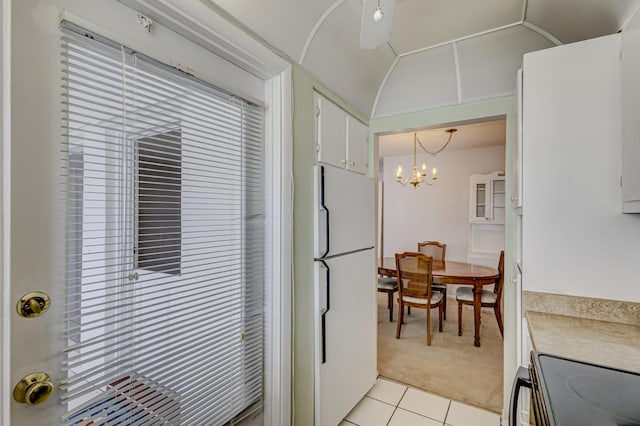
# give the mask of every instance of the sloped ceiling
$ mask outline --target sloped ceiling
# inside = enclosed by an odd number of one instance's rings
[[[399,54],[405,54],[412,51],[466,37],[492,29],[519,22],[522,18],[524,4],[522,0],[447,0],[397,0],[395,11],[392,39],[392,43]]]
[[[514,86],[515,70],[520,67],[523,53],[618,32],[638,9],[640,0],[397,0],[390,42],[372,51],[359,48],[359,36],[363,4],[358,0],[199,0],[215,3],[260,37],[306,69],[318,80],[366,116],[377,117],[511,94]]]

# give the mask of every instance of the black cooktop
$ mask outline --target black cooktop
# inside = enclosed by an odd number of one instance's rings
[[[640,373],[632,372],[563,358],[543,353],[534,353],[533,357],[549,418],[551,424],[559,425],[602,426],[617,425],[621,426],[640,425]]]

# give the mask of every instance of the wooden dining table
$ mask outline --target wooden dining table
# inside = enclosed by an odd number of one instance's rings
[[[486,285],[496,284],[500,275],[497,269],[485,266],[455,261],[433,261],[432,266],[433,283],[445,284],[468,285],[473,286],[474,300],[474,345],[480,348],[481,299],[483,288]],[[378,275],[393,277],[397,276],[395,258],[393,257],[385,257],[379,261],[378,270]]]

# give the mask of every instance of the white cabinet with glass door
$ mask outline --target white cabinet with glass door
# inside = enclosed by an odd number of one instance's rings
[[[470,178],[470,223],[479,223],[504,224],[505,214],[505,178],[503,172],[496,172],[486,175],[473,174]]]
[[[315,127],[316,137],[317,161],[363,174],[368,174],[369,167],[368,162],[369,147],[368,142],[368,130],[367,126],[319,94],[314,92],[314,100],[316,111]]]

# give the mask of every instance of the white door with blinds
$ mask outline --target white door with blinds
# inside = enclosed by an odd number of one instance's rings
[[[224,425],[261,409],[263,399],[264,333],[263,293],[265,284],[264,113],[263,108],[68,23],[62,39],[61,57],[63,178],[66,225],[66,312],[61,358],[63,375],[56,398],[64,405],[63,425]]]

